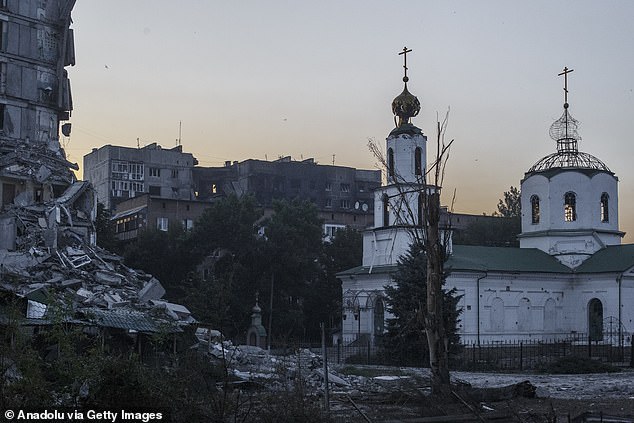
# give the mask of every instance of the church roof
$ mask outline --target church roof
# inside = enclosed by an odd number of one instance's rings
[[[575,269],[575,273],[600,273],[623,272],[634,266],[634,244],[618,245],[608,246],[598,251]]]
[[[498,247],[454,245],[452,253],[444,267],[448,270],[518,272],[545,273],[570,273],[571,271],[568,267],[560,263],[557,259],[542,251],[534,248],[520,248]]]

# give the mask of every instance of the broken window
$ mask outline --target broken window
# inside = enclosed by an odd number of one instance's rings
[[[158,217],[157,220],[157,229],[161,231],[168,231],[168,224],[169,226],[168,218],[164,217]]]
[[[350,207],[350,201],[347,199],[344,199],[340,200],[340,207],[344,209],[349,209]]]
[[[182,226],[185,231],[191,231],[193,228],[194,223],[192,219],[183,219],[182,222]]]
[[[576,221],[576,195],[572,192],[567,192],[564,197],[564,221],[569,222]]]
[[[159,168],[150,167],[149,170],[149,176],[152,177],[160,177],[161,169]]]
[[[609,202],[609,198],[608,194],[604,192],[601,196],[600,202],[600,206],[601,222],[609,222],[609,212],[608,208]]]
[[[540,220],[540,201],[538,196],[537,195],[533,195],[530,200],[531,202],[531,220],[532,224],[538,224]]]
[[[392,148],[388,148],[388,161],[387,165],[388,169],[388,177],[393,178],[394,176],[394,153]]]
[[[342,183],[341,182],[340,187],[341,192],[349,192],[350,190],[350,184],[346,183]]]
[[[422,176],[422,150],[420,147],[416,147],[415,152],[415,175],[418,176]]]
[[[149,187],[148,191],[151,196],[160,196],[161,192],[161,190],[160,186],[149,186]]]
[[[172,169],[171,172],[171,177],[174,178],[178,178],[178,173],[179,173],[178,169]]]

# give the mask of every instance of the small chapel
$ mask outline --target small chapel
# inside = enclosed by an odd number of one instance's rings
[[[554,340],[580,336],[595,342],[618,344],[629,343],[634,321],[634,244],[620,244],[624,233],[618,229],[618,178],[600,159],[579,149],[578,121],[572,117],[568,100],[568,75],[572,70],[563,68],[564,94],[563,114],[551,125],[549,133],[557,149],[539,160],[525,172],[520,184],[522,217],[518,248],[452,245],[449,228],[445,244],[448,253],[445,289],[455,288],[461,297],[458,307],[462,310],[458,331],[463,343],[522,340]],[[424,185],[427,162],[427,136],[411,122],[420,113],[420,102],[408,89],[407,62],[405,58],[404,90],[391,102],[396,126],[386,138],[386,184],[375,191],[374,226],[363,233],[363,256],[362,265],[337,274],[342,283],[342,340],[344,345],[359,341],[372,343],[386,331],[386,319],[391,317],[386,309],[384,286],[395,284],[392,279],[399,259],[412,243],[412,225],[423,225],[420,196],[424,190],[441,188]],[[408,190],[398,189],[406,183]],[[410,50],[404,49],[404,58]],[[415,212],[402,213],[404,209]]]

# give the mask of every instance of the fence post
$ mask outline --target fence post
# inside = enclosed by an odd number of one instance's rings
[[[370,340],[368,340],[367,347],[367,362],[366,364],[370,365]]]
[[[591,339],[590,335],[588,335],[588,358],[592,359],[592,348]]]

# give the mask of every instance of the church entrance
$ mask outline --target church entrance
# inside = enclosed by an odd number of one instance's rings
[[[588,304],[588,335],[590,341],[603,341],[603,307],[601,301],[595,298],[590,300]]]

